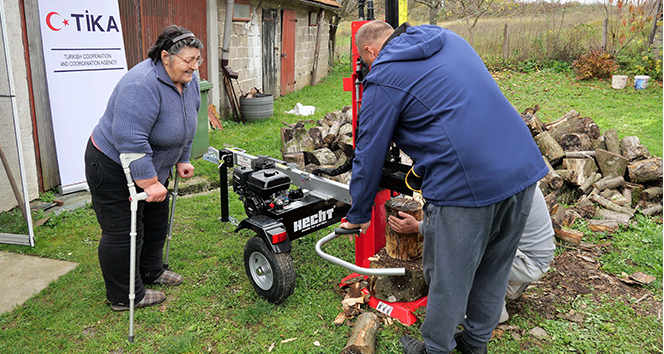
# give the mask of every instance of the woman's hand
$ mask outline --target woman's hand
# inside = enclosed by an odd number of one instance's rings
[[[158,180],[156,176],[150,179],[135,180],[135,184],[142,189],[148,196],[145,202],[160,202],[164,200],[167,196],[168,190]]]
[[[192,164],[188,163],[177,163],[176,166],[177,172],[181,178],[189,178],[193,176],[194,167]]]

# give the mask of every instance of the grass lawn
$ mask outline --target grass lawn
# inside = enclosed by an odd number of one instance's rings
[[[170,260],[170,267],[186,278],[180,287],[152,287],[166,292],[167,298],[161,306],[137,310],[135,320],[136,343],[127,343],[129,313],[112,312],[104,303],[105,292],[96,249],[101,234],[92,209],[86,208],[58,216],[36,230],[36,248],[0,244],[0,250],[77,262],[78,267],[11,312],[0,316],[0,353],[267,353],[272,346],[272,353],[338,353],[345,345],[353,327],[333,325],[333,320],[341,310],[340,298],[335,291],[339,282],[348,272],[320,259],[314,252],[315,241],[332,230],[324,230],[295,241],[292,252],[296,273],[296,287],[293,295],[280,305],[270,304],[255,294],[245,274],[242,251],[250,232],[233,233],[234,225],[221,223],[218,190],[178,198]],[[580,221],[576,228],[586,232],[586,242],[611,245],[598,259],[602,271],[611,275],[641,271],[656,277],[655,282],[643,287],[660,306],[658,314],[638,309],[652,303],[631,298],[621,301],[596,294],[602,300],[598,302],[590,294],[575,296],[570,303],[553,308],[564,315],[573,310],[583,316],[583,321],[575,322],[544,316],[534,302],[512,304],[509,325],[518,327],[518,337],[505,334],[490,342],[489,351],[496,353],[662,353],[661,303],[662,299],[662,223],[638,216],[636,226],[611,235],[592,235]],[[494,76],[509,99],[520,110],[540,104],[540,118],[551,121],[572,109],[594,119],[602,130],[616,128],[620,137],[636,134],[654,155],[662,156],[662,85],[651,81],[647,90],[612,90],[608,81],[577,82],[569,74],[499,72]],[[224,120],[224,130],[211,132],[211,145],[217,148],[232,146],[243,148],[252,154],[279,157],[281,121],[294,122],[300,117],[284,114],[298,102],[317,107],[313,120],[322,118],[326,112],[338,110],[351,102],[350,94],[342,91],[341,79],[349,73],[349,66],[339,66],[320,84],[276,99],[274,118],[245,125]],[[396,324],[381,327],[377,340],[377,353],[402,353],[397,339],[405,333],[419,338],[419,323],[409,327]],[[353,244],[341,237],[326,248],[329,253],[349,261],[353,259]],[[196,174],[219,181],[216,165],[199,159],[195,161]],[[239,220],[245,216],[243,206],[232,192],[230,214]],[[539,339],[527,332],[536,327],[546,329],[549,339]],[[568,246],[558,245],[557,255],[567,254]],[[550,272],[562,273],[562,268]]]

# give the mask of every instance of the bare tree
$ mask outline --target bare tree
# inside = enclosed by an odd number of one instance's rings
[[[451,12],[456,14],[458,19],[465,21],[466,27],[469,33],[469,38],[468,42],[474,47],[474,29],[479,19],[490,10],[491,6],[495,0],[449,0],[448,3]]]
[[[443,6],[443,0],[412,0],[416,3],[422,4],[429,8],[429,25],[437,25],[437,17],[439,13]]]
[[[357,20],[358,12],[358,0],[336,0],[342,7],[334,12],[330,20],[329,33],[329,60],[330,64],[333,64],[335,60],[336,36],[337,31],[339,23],[345,20]]]

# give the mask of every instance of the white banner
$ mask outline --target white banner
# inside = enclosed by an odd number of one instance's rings
[[[102,115],[115,85],[127,70],[118,3],[117,0],[39,0],[39,12],[47,81],[62,191],[69,192],[86,188],[85,180],[84,151],[90,134]]]

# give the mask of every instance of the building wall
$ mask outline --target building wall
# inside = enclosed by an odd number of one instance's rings
[[[36,161],[32,128],[32,122],[27,80],[21,21],[18,0],[6,0],[3,2],[6,19],[7,36],[8,40],[14,85],[14,91],[17,110],[16,114],[18,118],[20,127],[20,135],[24,165],[25,177],[27,181],[29,201],[39,197],[39,192]],[[21,173],[14,130],[14,124],[12,112],[12,104],[10,98],[2,97],[0,103],[0,145],[11,167],[11,174],[22,194]],[[17,202],[12,189],[4,167],[0,164],[0,211],[6,211],[16,206]],[[0,49],[0,93],[6,95],[10,93],[4,47],[3,45]]]
[[[295,82],[295,90],[311,85],[317,26],[309,26],[309,11],[318,12],[319,8],[292,1],[282,1],[269,0],[265,1],[251,1],[251,20],[247,22],[239,21],[234,21],[231,30],[231,38],[229,52],[229,66],[239,74],[237,82],[233,84],[237,97],[255,87],[262,90],[262,21],[262,12],[263,8],[295,10],[297,15],[296,32]],[[326,10],[325,20],[318,25],[323,25],[321,32],[320,50],[317,73],[317,82],[328,74],[329,40],[329,26],[328,22],[331,12]],[[219,0],[217,8],[219,53],[223,44],[226,1]],[[218,107],[221,115],[230,116],[230,104],[223,87],[217,92],[220,96]],[[276,46],[281,48],[281,11],[279,11],[276,33]],[[279,96],[280,78],[278,73],[275,96]],[[220,73],[220,85],[223,85],[223,73]],[[276,69],[281,70],[279,61]]]

